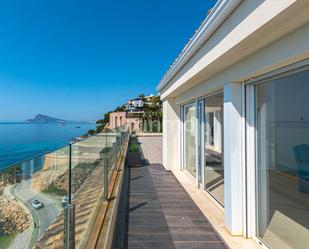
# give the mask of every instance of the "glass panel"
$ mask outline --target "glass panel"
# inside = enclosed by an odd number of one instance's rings
[[[257,236],[261,238],[264,242],[274,249],[279,249],[296,248],[301,249],[308,248],[309,242],[309,122],[309,101],[308,97],[309,87],[308,81],[309,75],[309,71],[305,71],[256,85],[256,144],[257,154],[256,159],[257,169],[256,173],[257,177]]]
[[[193,104],[184,107],[184,129],[185,161],[185,168],[192,176],[196,177],[196,109],[195,104]]]
[[[35,198],[44,204],[44,208],[36,212],[42,214],[39,218],[39,232],[38,236],[39,240],[37,243],[37,247],[44,245],[51,239],[54,239],[54,244],[60,247],[63,246],[63,238],[64,234],[63,227],[63,219],[62,198],[68,194],[68,177],[69,155],[69,148],[68,146],[46,155],[44,157],[44,164],[43,168],[32,176],[32,189],[38,193],[38,191],[45,193],[45,199],[40,194]],[[56,228],[57,234],[52,233],[54,224],[62,224]],[[29,168],[26,164],[24,168]],[[44,228],[41,227],[43,223]]]
[[[205,158],[205,189],[213,196],[222,204],[224,204],[224,177],[223,154],[223,93],[219,93],[221,94],[210,96],[205,98],[205,139],[205,149],[206,153]]]
[[[97,136],[94,136],[79,142],[72,145],[72,203],[75,204],[75,215],[76,219],[75,224],[76,244],[76,248],[82,248],[86,244],[93,225],[95,223],[96,215],[102,202],[104,174],[104,163],[103,159],[106,153],[107,141],[109,138],[109,133],[103,133]]]
[[[95,223],[99,208],[103,200],[104,180],[104,165],[107,164],[107,184],[110,180],[113,172],[117,165],[122,145],[127,143],[129,133],[127,129],[122,127],[107,133],[101,133],[76,142],[71,145],[71,159],[70,155],[70,145],[55,151],[21,163],[0,172],[0,248],[7,248],[9,244],[20,243],[21,239],[25,241],[23,248],[64,248],[64,212],[69,206],[69,179],[71,179],[71,203],[75,210],[75,222],[69,223],[74,225],[75,233],[75,242],[76,248],[85,248]],[[70,158],[72,163],[71,175],[69,175],[69,166]]]
[[[21,238],[25,241],[24,248],[42,247],[46,241],[52,237],[50,231],[53,224],[58,222],[61,224],[63,219],[61,215],[62,211],[61,202],[63,196],[67,194],[68,188],[68,163],[69,153],[68,146],[58,150],[21,163],[1,173],[0,177],[2,194],[1,197],[1,204],[5,204],[1,210],[1,216],[8,214],[7,219],[1,221],[0,230],[0,249],[2,241],[12,240],[16,239]],[[63,248],[63,226],[57,227],[57,240],[55,236],[54,244]]]

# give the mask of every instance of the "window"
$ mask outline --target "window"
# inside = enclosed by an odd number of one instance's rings
[[[192,176],[196,177],[196,110],[195,103],[194,103],[184,106],[184,156],[185,168]]]
[[[224,203],[224,176],[223,153],[223,93],[213,95],[205,98],[205,117],[204,134],[205,151],[204,149],[205,156],[204,175],[205,189],[218,201],[223,205]]]
[[[220,204],[224,205],[224,176],[223,153],[223,92],[203,98],[194,103],[183,106],[183,117],[184,167],[192,176],[196,178],[199,185],[210,193]]]
[[[256,203],[257,217],[256,224],[257,236],[273,249],[281,249],[294,248],[303,249],[308,248],[309,242],[309,100],[308,96],[309,90],[309,71],[307,70],[260,83],[255,86],[256,146]]]

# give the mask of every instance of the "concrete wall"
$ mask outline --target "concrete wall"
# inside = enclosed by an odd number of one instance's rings
[[[109,120],[109,128],[111,129],[115,129],[113,128],[119,127],[126,124],[126,112],[112,112],[111,114],[110,112],[109,118],[110,122]]]
[[[138,117],[134,118],[126,118],[126,124],[129,128],[131,132],[133,132],[138,133],[142,131],[142,126],[143,122],[141,118],[137,118]]]
[[[109,116],[110,120],[109,125],[110,130],[120,126],[125,125],[129,128],[131,132],[135,132],[138,133],[142,131],[142,118],[136,117],[127,117],[127,116],[126,112],[111,112]]]

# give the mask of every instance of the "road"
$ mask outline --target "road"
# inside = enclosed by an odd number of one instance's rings
[[[26,180],[21,183],[17,185],[15,189],[15,193],[16,197],[20,200],[27,206],[31,213],[34,213],[38,219],[39,224],[35,224],[38,226],[38,235],[37,239],[41,238],[41,235],[42,237],[44,231],[47,230],[48,226],[53,223],[57,216],[59,215],[60,211],[56,204],[55,200],[48,198],[44,195],[39,193],[32,190],[31,185],[31,180]],[[35,199],[36,199],[40,201],[44,204],[44,207],[38,210],[37,210],[32,207],[32,203],[31,202]]]

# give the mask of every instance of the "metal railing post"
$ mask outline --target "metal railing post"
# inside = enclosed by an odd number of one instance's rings
[[[64,226],[65,230],[64,231],[64,239],[65,249],[75,249],[75,205],[66,205],[68,206],[64,207]]]
[[[104,192],[103,190],[104,194],[104,200],[108,200],[108,158],[106,154],[104,158],[103,157],[104,171]]]
[[[65,249],[75,249],[75,205],[72,205],[72,143],[70,143],[69,148],[69,161],[68,180],[69,184],[68,189],[68,203],[69,204],[64,207],[64,241]]]
[[[69,249],[70,247],[69,248],[69,244],[68,242],[70,238],[69,233],[69,207],[67,206],[65,207],[64,208],[64,243],[65,249]]]
[[[69,223],[70,229],[70,237],[69,239],[70,249],[75,249],[75,204],[73,204],[69,206],[69,209],[70,213],[69,211],[70,217]]]
[[[69,146],[69,181],[68,192],[69,196],[68,197],[68,202],[70,206],[72,201],[72,199],[71,201],[72,191],[72,143],[70,143]]]

